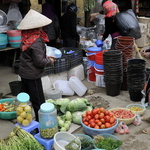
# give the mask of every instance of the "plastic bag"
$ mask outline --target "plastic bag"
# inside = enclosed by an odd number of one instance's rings
[[[115,20],[118,27],[119,31],[120,32],[122,36],[130,36],[135,38],[136,39],[140,38],[141,37],[141,33],[139,24],[137,19],[134,13],[130,8],[129,10],[121,12],[116,14]]]

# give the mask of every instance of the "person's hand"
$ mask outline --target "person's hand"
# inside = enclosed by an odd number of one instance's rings
[[[48,60],[49,58],[51,62],[53,65],[56,60],[55,58],[57,57],[51,56],[47,56]]]
[[[99,13],[92,13],[90,16],[90,22],[92,22],[95,18],[95,17],[99,15]]]

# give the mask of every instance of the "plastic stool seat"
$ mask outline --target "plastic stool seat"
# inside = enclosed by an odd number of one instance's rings
[[[32,131],[35,129],[38,129],[39,133],[40,131],[40,127],[39,122],[33,120],[28,126],[22,126],[21,124],[17,123],[16,122],[15,126],[19,125],[21,128],[30,133]]]
[[[45,150],[52,150],[52,146],[54,142],[54,140],[52,139],[45,139],[40,136],[40,133],[38,133],[34,135],[34,138],[42,145],[47,149]]]

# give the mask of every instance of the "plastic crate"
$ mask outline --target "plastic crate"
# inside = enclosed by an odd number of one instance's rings
[[[49,75],[50,74],[54,74],[54,66],[47,66],[44,68],[44,72],[43,76]]]
[[[62,52],[63,56],[67,56],[70,62],[70,68],[72,68],[79,65],[83,63],[83,54],[82,49],[78,48],[70,47],[62,47],[64,48],[60,48],[61,52]]]
[[[54,64],[54,74],[60,73],[63,72],[70,70],[70,62],[69,58],[65,55],[60,58],[57,58]]]
[[[49,66],[45,67],[43,76],[51,74],[55,74],[64,72],[70,70],[70,62],[69,58],[65,55],[60,58],[56,58],[56,62],[55,60],[54,65]]]
[[[69,70],[74,67],[79,66],[77,65],[83,64],[83,54],[82,49],[70,47],[62,47],[64,48],[60,48],[60,49],[62,53],[62,57],[60,58],[56,58],[56,61],[55,61],[53,66],[51,66],[45,67],[44,72],[44,77],[45,75],[54,74],[61,73]],[[72,53],[69,53],[70,52]]]

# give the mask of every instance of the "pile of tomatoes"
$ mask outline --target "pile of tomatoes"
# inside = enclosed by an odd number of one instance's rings
[[[114,115],[102,107],[100,108],[95,108],[90,111],[86,111],[86,113],[82,115],[82,122],[87,126],[92,128],[99,129],[109,128],[115,125],[116,123],[116,119]]]

